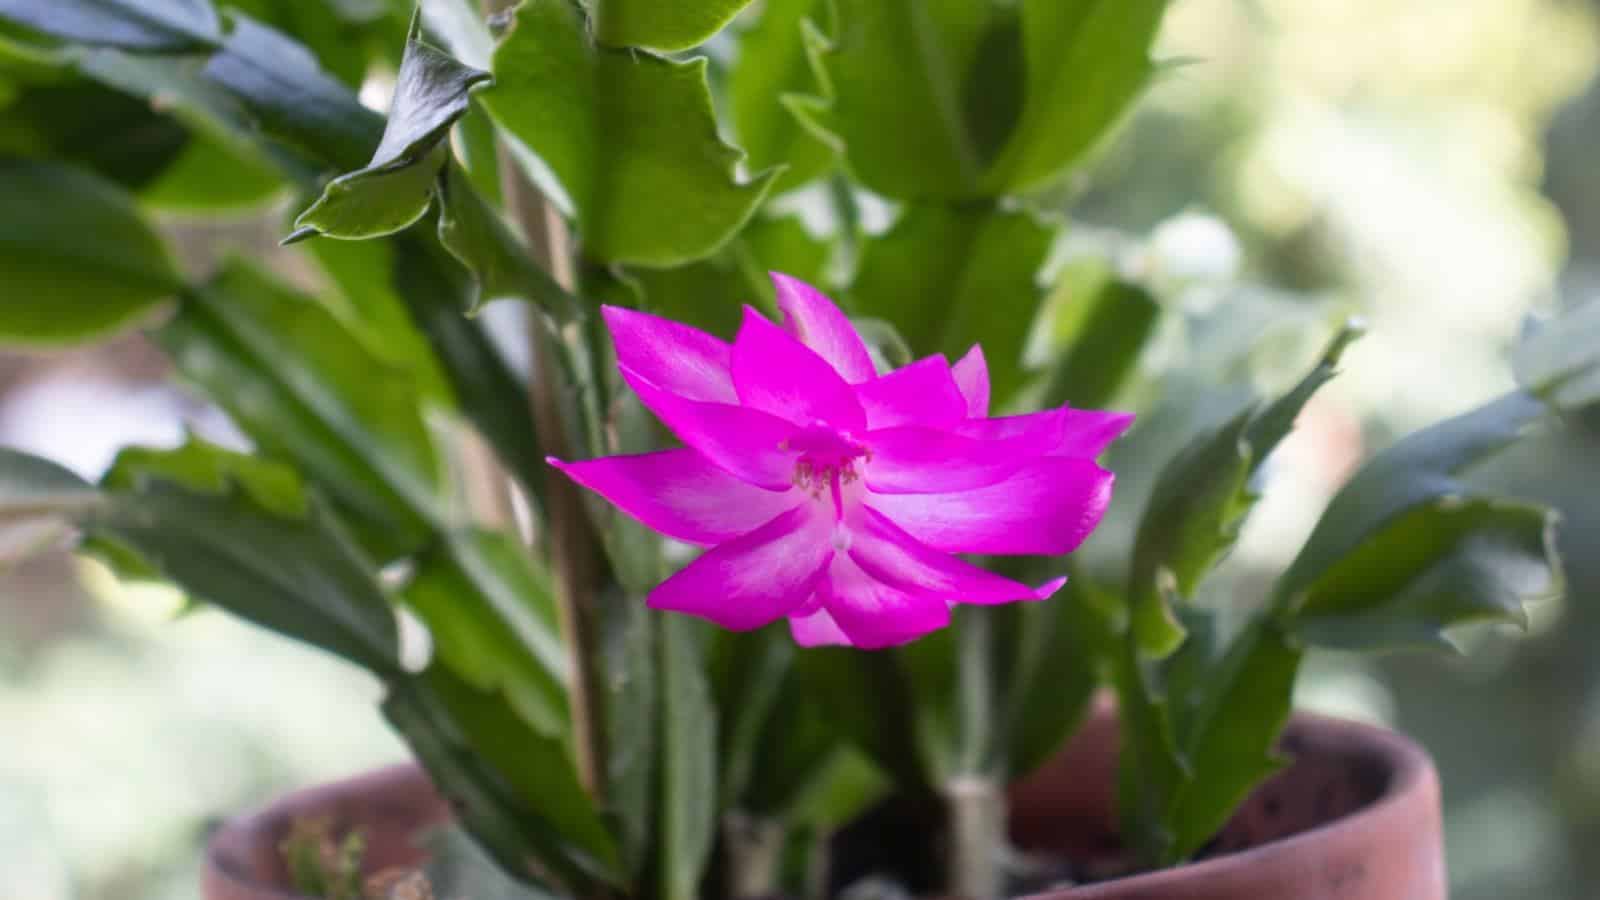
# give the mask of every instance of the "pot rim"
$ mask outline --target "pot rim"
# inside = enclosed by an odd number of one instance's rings
[[[1201,879],[1238,880],[1245,872],[1302,867],[1305,857],[1330,857],[1330,849],[1343,848],[1355,853],[1368,834],[1402,828],[1419,797],[1437,807],[1438,776],[1425,750],[1413,740],[1391,729],[1310,712],[1295,712],[1291,721],[1299,731],[1308,733],[1306,752],[1368,759],[1381,765],[1386,780],[1377,798],[1361,808],[1286,837],[1245,849],[1174,867],[1103,881],[1012,896],[1011,900],[1113,900],[1119,898],[1167,896],[1163,892]],[[254,878],[246,868],[253,849],[266,844],[275,852],[282,823],[304,815],[329,813],[343,799],[373,796],[417,783],[431,784],[418,762],[406,761],[288,792],[224,822],[207,840],[201,895],[208,898],[251,898],[255,900],[304,900],[301,896],[282,886]],[[450,811],[437,795],[418,820],[407,824],[412,831],[447,819]]]
[[[1242,850],[1162,869],[1104,881],[1017,895],[1009,900],[1119,900],[1124,897],[1160,897],[1160,891],[1201,880],[1237,878],[1246,872],[1280,869],[1308,856],[1326,856],[1330,847],[1358,847],[1366,834],[1402,827],[1419,795],[1436,807],[1439,788],[1437,773],[1425,749],[1413,739],[1388,728],[1314,712],[1296,711],[1290,722],[1314,734],[1309,750],[1318,754],[1360,756],[1381,764],[1387,779],[1378,797],[1363,807],[1288,836]]]

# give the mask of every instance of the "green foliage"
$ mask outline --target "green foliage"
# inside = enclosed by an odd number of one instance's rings
[[[589,891],[617,880],[615,847],[591,801],[581,788],[565,741],[542,734],[509,712],[506,702],[494,691],[481,691],[442,666],[434,665],[422,674],[392,681],[382,708],[388,720],[404,734],[441,793],[453,799],[458,817],[502,868],[520,878],[558,890]]]
[[[98,503],[98,493],[95,488],[70,471],[53,462],[12,449],[0,447],[0,524],[23,518],[72,512]]]
[[[702,258],[717,250],[748,220],[774,181],[771,171],[742,184],[734,178],[734,166],[742,154],[718,136],[702,59],[679,63],[639,50],[612,50],[592,45],[580,15],[566,0],[531,0],[519,7],[515,25],[496,50],[493,68],[496,83],[482,94],[484,106],[502,127],[538,155],[557,181],[549,186],[569,202],[586,257],[595,261],[667,267]]]
[[[1050,186],[1100,140],[1129,107],[1155,70],[1148,54],[1168,0],[1022,0],[1022,50],[1026,66],[1025,101],[1006,142],[983,175],[983,188],[994,193],[1014,194]]]
[[[267,454],[294,462],[317,484],[368,545],[387,554],[414,547],[423,539],[425,523],[443,520],[441,464],[419,406],[419,384],[414,374],[372,352],[321,305],[242,263],[233,263],[205,286],[187,295],[174,318],[153,335],[171,355],[180,372],[224,408]],[[443,406],[447,397],[422,398]]]
[[[1358,326],[1348,324],[1334,339],[1312,371],[1282,397],[1270,403],[1253,404],[1224,423],[1201,434],[1173,457],[1154,486],[1142,517],[1132,554],[1128,583],[1132,635],[1143,654],[1160,657],[1174,651],[1185,633],[1174,615],[1174,602],[1192,598],[1199,581],[1232,545],[1256,495],[1248,488],[1251,480],[1279,442],[1289,433],[1299,412],[1314,393],[1335,374],[1344,349],[1362,332]]]
[[[1165,8],[1165,0],[1035,0],[1014,5],[978,0],[942,0],[920,3],[838,0],[838,20],[830,34],[810,33],[823,95],[798,108],[814,129],[833,135],[844,147],[846,164],[862,183],[876,192],[901,200],[976,198],[1017,194],[1052,184],[1119,119],[1152,72],[1148,49]]]
[[[748,4],[751,0],[594,0],[591,6],[594,34],[600,43],[614,47],[639,47],[665,52],[686,50],[703,43],[723,27]]]
[[[892,322],[917,354],[943,353],[956,360],[976,342],[985,350],[995,403],[1001,405],[1023,383],[1022,350],[1041,294],[1035,278],[1049,251],[1053,235],[1045,223],[1029,213],[1003,211],[980,205],[967,207],[909,204],[889,231],[863,246],[860,269],[850,293],[856,312]]]
[[[94,45],[120,46],[145,50],[174,51],[211,47],[219,43],[221,32],[218,17],[209,0],[171,0],[155,3],[138,0],[54,0],[46,4],[28,0],[0,0],[0,18],[12,20],[59,38]]]
[[[1600,302],[1592,299],[1567,310],[1561,315],[1545,323],[1516,349],[1514,359],[1519,381],[1526,389],[1544,398],[1559,409],[1580,412],[1600,404]]]
[[[464,172],[456,166],[447,165],[439,181],[440,209],[438,227],[439,242],[475,277],[475,286],[466,312],[475,312],[483,303],[500,298],[522,298],[536,303],[557,319],[565,320],[577,316],[578,302],[554,281],[552,277],[534,263],[528,250],[511,233],[496,211],[471,187]]]
[[[836,151],[823,138],[806,129],[790,105],[800,101],[816,87],[805,37],[806,22],[824,13],[828,5],[820,0],[765,0],[754,23],[739,34],[739,51],[728,78],[730,119],[754,171],[785,165],[772,191],[777,194],[808,182],[835,165]]]
[[[1044,305],[1044,318],[1050,322],[1049,344],[1063,348],[1052,367],[1041,401],[1045,408],[1064,404],[1081,409],[1100,409],[1111,403],[1136,369],[1142,349],[1155,330],[1161,310],[1153,296],[1139,285],[1113,276],[1105,264],[1097,262],[1070,267],[1061,274]]]
[[[485,531],[470,531],[448,536],[417,559],[415,575],[401,594],[402,601],[427,625],[437,657],[462,679],[482,691],[502,693],[530,726],[551,738],[566,735],[568,717],[564,681],[569,662],[560,640],[549,573],[536,565],[510,535]]]
[[[130,196],[115,184],[81,169],[48,162],[0,161],[0,266],[5,273],[7,303],[0,339],[38,345],[54,345],[100,335],[128,324],[180,290],[183,281],[161,239],[142,217]]]
[[[330,181],[320,198],[296,219],[296,231],[285,240],[292,241],[320,234],[343,239],[364,239],[394,233],[412,224],[424,215],[432,201],[434,180],[448,154],[445,140],[452,125],[469,111],[468,91],[490,79],[489,74],[466,66],[420,40],[420,14],[414,19],[397,79],[394,99],[379,146],[366,166]]]
[[[321,505],[305,495],[291,472],[258,459],[191,442],[189,446],[174,452],[131,451],[121,456],[104,481],[108,499],[84,521],[85,530],[130,549],[196,599],[216,605],[252,622],[350,659],[381,675],[397,674],[400,666],[396,623],[367,558]]]
[[[1545,411],[1538,399],[1520,390],[1473,411],[1411,435],[1371,460],[1335,497],[1300,553],[1277,583],[1276,594],[1294,614],[1294,628],[1308,641],[1342,647],[1380,648],[1447,645],[1443,632],[1451,626],[1474,621],[1523,622],[1522,603],[1560,592],[1559,565],[1552,540],[1556,514],[1541,506],[1485,496],[1457,477],[1469,466],[1505,447],[1542,422]]]
[[[659,896],[667,900],[694,900],[700,896],[700,881],[717,835],[718,739],[718,713],[712,702],[704,664],[704,625],[686,617],[674,616],[661,620],[658,650],[660,655],[661,803],[658,839],[661,843]]]

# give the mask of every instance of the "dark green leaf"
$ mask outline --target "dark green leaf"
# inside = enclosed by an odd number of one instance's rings
[[[1054,756],[1085,717],[1094,691],[1100,684],[1101,660],[1116,639],[1105,602],[1091,595],[1098,590],[1086,577],[1074,576],[1060,594],[1048,603],[1010,605],[998,609],[1002,617],[1015,617],[1012,627],[1000,629],[1007,651],[998,655],[1004,668],[1002,725],[993,754],[1011,778],[1021,778]]]
[[[665,52],[686,50],[705,42],[725,25],[752,0],[594,0],[591,6],[594,33],[600,43],[614,47],[640,47]]]
[[[369,12],[356,18],[348,15],[351,10],[341,10],[342,0],[227,0],[224,4],[232,12],[249,16],[294,38],[316,56],[322,66],[343,83],[354,89],[359,88],[371,60],[364,44],[376,27],[389,24],[384,17]],[[402,17],[397,26],[405,26]]]
[[[169,351],[182,374],[202,387],[266,453],[291,461],[314,480],[363,537],[389,553],[415,546],[426,534],[425,522],[442,520],[440,464],[422,415],[423,398],[414,375],[376,355],[319,303],[289,289],[243,263],[231,263],[207,286],[190,294],[180,306],[178,315],[154,335]]]
[[[763,174],[741,185],[733,172],[742,153],[721,141],[713,113],[703,59],[679,63],[638,50],[609,50],[592,45],[580,13],[567,0],[530,0],[519,7],[515,26],[496,50],[493,67],[496,83],[482,94],[483,103],[499,124],[535,153],[558,182],[540,184],[571,207],[586,257],[597,261],[670,267],[710,255],[743,226],[772,185],[774,173]]]
[[[1361,333],[1357,325],[1348,325],[1334,339],[1312,371],[1282,397],[1268,404],[1253,404],[1218,427],[1201,434],[1171,459],[1153,488],[1135,540],[1129,574],[1130,629],[1143,654],[1160,657],[1175,650],[1185,634],[1174,613],[1174,603],[1193,597],[1198,583],[1221,556],[1229,550],[1256,496],[1249,490],[1251,479],[1290,429],[1303,406],[1318,389],[1336,374],[1338,362],[1346,347]]]
[[[574,893],[593,891],[599,883],[615,883],[614,846],[593,805],[581,787],[565,741],[531,729],[500,694],[478,690],[442,665],[434,665],[420,676],[391,680],[383,709],[391,724],[403,735],[443,795],[450,799],[459,820],[504,870],[515,877]]]
[[[382,140],[384,117],[363,106],[347,87],[321,69],[320,64],[303,46],[274,29],[236,13],[223,50],[210,58],[203,71],[205,77],[232,93],[251,113],[264,132],[343,172],[361,168]]]
[[[19,85],[11,99],[0,98],[0,155],[69,164],[89,169],[130,190],[137,190],[155,181],[165,169],[182,156],[190,140],[182,126],[152,109],[146,102],[83,79],[63,67],[56,79],[45,83]]]
[[[705,627],[688,617],[664,614],[660,623],[661,743],[660,896],[666,900],[697,900],[700,896],[700,885],[717,833],[718,716],[706,677],[703,643]]]
[[[330,182],[319,199],[296,219],[296,229],[289,241],[320,234],[341,239],[363,239],[391,234],[412,224],[425,213],[432,200],[434,180],[449,154],[446,138],[452,125],[468,112],[470,89],[488,80],[489,74],[463,65],[450,56],[420,41],[420,12],[414,19],[397,79],[395,95],[382,139],[366,167],[344,174]]]
[[[420,840],[429,857],[424,871],[436,897],[459,898],[474,900],[558,900],[547,886],[538,886],[509,877],[463,828],[451,826],[435,829]]]
[[[533,562],[513,538],[503,534],[477,531],[448,536],[418,559],[416,575],[402,594],[404,601],[429,628],[437,657],[477,689],[502,693],[532,727],[550,737],[567,733],[565,683],[568,660],[560,641],[549,574]]]
[[[1476,622],[1527,623],[1523,603],[1556,595],[1561,591],[1560,565],[1553,542],[1557,514],[1541,505],[1447,494],[1413,508],[1386,523],[1350,553],[1329,568],[1307,588],[1292,625],[1295,633],[1314,645],[1355,650],[1448,648],[1446,628]]]
[[[548,467],[540,450],[525,384],[511,369],[479,323],[460,314],[473,289],[437,243],[420,234],[397,237],[390,271],[382,276],[398,293],[449,379],[460,409],[494,448],[501,460],[541,506]]]
[[[1034,278],[1048,253],[1053,235],[1050,229],[1026,212],[1003,212],[987,206],[953,207],[916,204],[907,206],[891,230],[863,247],[860,271],[850,294],[857,313],[891,321],[919,355],[940,352],[957,359],[975,343],[982,345],[990,372],[995,404],[1002,405],[1022,382],[1021,353],[1041,295]]]
[[[1457,476],[1469,466],[1505,448],[1541,424],[1546,413],[1542,404],[1531,394],[1516,390],[1482,407],[1410,435],[1368,462],[1334,497],[1304,547],[1278,581],[1276,592],[1291,599],[1291,609],[1300,607],[1303,593],[1380,531],[1412,509],[1450,498],[1463,499],[1474,493]]]
[[[1026,65],[1025,102],[1008,140],[983,177],[983,189],[992,194],[1013,194],[1050,185],[1092,148],[1127,110],[1155,70],[1148,54],[1168,0],[1024,0],[1022,7],[1023,54]]]
[[[726,724],[720,735],[721,782],[719,795],[725,807],[737,805],[755,771],[759,742],[775,711],[782,687],[796,652],[794,643],[783,627],[770,627],[754,632],[719,632],[716,637],[712,669],[712,681],[721,717]]]
[[[33,344],[58,344],[95,336],[124,326],[182,288],[182,278],[160,238],[142,218],[129,196],[114,184],[82,170],[46,162],[0,161],[0,277],[7,295],[6,314],[0,324],[0,339]]]
[[[85,531],[128,548],[191,595],[282,634],[318,646],[368,668],[382,676],[399,672],[398,641],[394,618],[370,564],[326,512],[304,495],[292,472],[257,459],[194,443],[176,452],[130,451],[120,458],[106,478],[109,501],[84,522]]]
[[[1138,364],[1143,348],[1155,329],[1161,310],[1153,297],[1140,286],[1114,277],[1107,267],[1096,265],[1067,269],[1046,301],[1046,309],[1053,313],[1052,342],[1065,345],[1060,357],[1054,361],[1041,404],[1047,407],[1066,405],[1082,409],[1099,409],[1111,402]]]
[[[578,302],[533,261],[531,253],[512,232],[497,212],[474,190],[465,174],[456,166],[448,165],[441,179],[438,236],[440,243],[474,275],[476,285],[466,312],[475,312],[483,303],[496,299],[514,297],[531,301],[559,320],[566,321],[578,315]]]
[[[818,136],[805,128],[789,106],[795,97],[816,92],[803,31],[805,20],[826,10],[822,0],[765,0],[754,24],[739,33],[738,51],[729,76],[729,106],[734,130],[749,155],[749,166],[757,171],[782,164],[786,166],[772,191],[779,193],[808,182],[833,166],[837,151]]]
[[[66,40],[98,45],[122,46],[142,50],[167,52],[209,48],[221,41],[220,23],[209,0],[0,0],[0,17]]]
[[[655,825],[659,799],[658,781],[661,740],[658,633],[663,617],[635,598],[611,594],[602,605],[602,662],[604,667],[609,759],[607,763],[608,800],[614,815],[626,869],[637,877],[648,859],[652,845],[661,838]]]
[[[1195,634],[1168,668],[1167,683],[1178,745],[1190,775],[1168,800],[1165,831],[1173,841],[1162,861],[1174,865],[1198,851],[1226,822],[1251,789],[1281,766],[1271,751],[1291,712],[1292,690],[1302,653],[1275,623],[1264,619],[1252,623],[1218,655],[1209,634]]]

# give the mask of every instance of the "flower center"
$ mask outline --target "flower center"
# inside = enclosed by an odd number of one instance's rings
[[[799,451],[800,455],[795,465],[793,480],[795,485],[812,494],[813,498],[821,499],[824,489],[831,489],[834,495],[833,500],[837,506],[841,501],[840,492],[842,486],[855,482],[860,476],[856,466],[857,459],[870,461],[871,451],[848,433],[819,422],[806,427],[784,442],[786,449]]]

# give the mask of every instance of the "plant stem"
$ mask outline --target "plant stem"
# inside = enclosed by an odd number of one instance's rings
[[[595,625],[595,562],[597,547],[581,498],[573,482],[547,471],[547,528],[549,549],[556,577],[558,611],[563,637],[571,655],[569,694],[577,767],[584,787],[598,803],[604,803],[606,747],[601,692],[598,673],[598,643]],[[507,208],[554,279],[569,292],[575,289],[575,276],[567,230],[559,214],[526,179],[508,153],[500,159],[502,188]],[[560,337],[540,312],[531,310],[529,336],[532,364],[528,392],[534,421],[545,455],[570,459],[567,423],[562,419],[559,389],[560,373],[553,354],[561,352]]]
[[[595,562],[598,546],[576,486],[547,468],[547,528],[549,549],[556,577],[556,595],[562,635],[571,657],[569,691],[575,760],[582,785],[599,806],[605,804],[607,753],[602,692],[599,677]],[[562,288],[574,293],[576,278],[569,233],[559,211],[534,187],[503,145],[497,157],[504,207],[546,269]],[[552,355],[561,352],[561,338],[539,311],[530,306],[529,343],[532,361],[528,387],[529,401],[544,455],[570,459],[568,435],[561,413],[558,368]],[[486,18],[515,5],[511,0],[481,0]]]
[[[999,866],[1004,818],[1004,794],[990,761],[989,747],[995,739],[995,692],[993,680],[994,633],[989,609],[965,609],[957,630],[958,650],[958,707],[960,728],[956,775],[944,786],[951,838],[947,889],[953,894],[975,900],[992,900],[1000,895],[1001,877]]]

